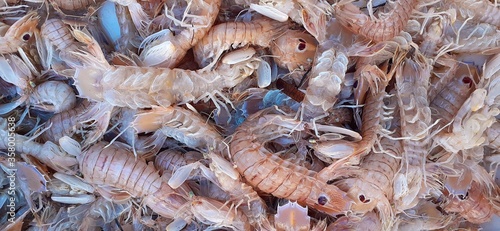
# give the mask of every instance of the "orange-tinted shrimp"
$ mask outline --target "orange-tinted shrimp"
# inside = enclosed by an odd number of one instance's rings
[[[487,194],[482,186],[477,183],[478,182],[473,181],[465,197],[458,197],[452,194],[448,196],[449,202],[445,208],[446,212],[458,212],[459,214],[470,222],[478,224],[488,222],[495,213],[498,213],[498,208],[495,208],[490,201]]]
[[[230,144],[230,151],[234,162],[239,172],[244,176],[248,183],[264,192],[270,193],[274,196],[296,201],[300,204],[306,205],[323,212],[333,215],[346,212],[350,209],[352,201],[346,194],[335,186],[327,184],[326,180],[319,178],[317,173],[300,166],[295,165],[278,157],[265,148],[266,137],[271,137],[275,138],[286,134],[293,129],[298,130],[304,130],[304,124],[292,119],[287,118],[279,115],[263,114],[267,111],[260,111],[247,119],[243,124],[238,127]]]
[[[402,31],[410,18],[412,11],[417,8],[419,0],[401,0],[399,1],[388,1],[386,6],[393,7],[390,11],[378,20],[373,20],[367,15],[360,11],[360,9],[351,3],[338,3],[335,8],[336,17],[343,26],[354,33],[359,34],[376,42],[386,41],[391,39]]]
[[[311,35],[304,32],[293,30],[288,30],[271,44],[271,50],[274,56],[274,60],[278,65],[291,71],[296,69],[307,70],[311,68],[316,50],[317,45],[317,41]]]
[[[198,42],[193,49],[196,62],[202,67],[215,64],[223,52],[231,48],[238,48],[250,44],[265,47],[269,47],[272,41],[280,35],[287,28],[286,24],[266,19],[258,19],[251,22],[252,23],[240,22],[230,22],[219,24],[213,27],[203,39]]]
[[[110,186],[128,191],[133,197],[143,197],[143,203],[151,208],[157,213],[168,218],[175,218],[178,210],[188,201],[186,192],[172,189],[167,183],[163,181],[153,165],[148,165],[144,160],[136,158],[132,152],[120,147],[115,143],[108,146],[108,142],[99,142],[83,152],[77,157],[80,165],[80,170],[84,176],[85,180],[89,183],[106,186]]]

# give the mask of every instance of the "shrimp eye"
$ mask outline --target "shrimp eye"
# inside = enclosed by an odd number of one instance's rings
[[[324,205],[328,202],[328,198],[324,196],[320,196],[318,199],[318,204],[323,205]]]
[[[370,201],[370,199],[366,199],[364,195],[359,195],[359,200],[364,203],[369,203]]]
[[[462,81],[464,84],[469,84],[469,88],[472,84],[472,79],[469,77],[467,76],[463,78]]]
[[[299,51],[303,51],[306,47],[306,41],[302,39],[299,39],[299,43],[300,42],[297,48],[298,48]]]
[[[353,84],[353,88],[356,89],[358,86],[358,81],[356,80]]]
[[[24,41],[28,41],[31,37],[31,35],[29,34],[24,34],[22,37],[22,38]]]

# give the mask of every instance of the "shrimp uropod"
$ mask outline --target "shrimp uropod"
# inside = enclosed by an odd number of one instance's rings
[[[261,133],[269,133],[269,136],[283,135],[284,130],[304,130],[304,124],[294,120],[279,115],[265,114],[265,110],[256,113],[250,117],[242,124],[237,129],[230,144],[230,150],[234,164],[237,166],[237,170],[244,176],[248,183],[262,191],[266,192],[278,197],[296,201],[300,204],[307,205],[313,208],[331,215],[347,212],[350,208],[352,201],[346,194],[335,186],[327,184],[326,180],[317,177],[317,173],[300,166],[295,165],[278,157],[265,148],[263,143],[257,138],[265,135]]]
[[[315,118],[322,115],[334,105],[340,92],[347,68],[348,60],[345,48],[342,45],[330,40],[328,40],[320,44],[316,52],[315,59],[312,69],[309,75],[311,78],[302,104],[306,118]]]

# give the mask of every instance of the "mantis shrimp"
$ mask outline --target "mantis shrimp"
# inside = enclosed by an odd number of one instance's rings
[[[474,67],[461,64],[458,68],[455,74],[455,78],[450,81],[440,92],[438,92],[434,98],[430,99],[431,101],[430,107],[437,112],[433,119],[435,120],[440,119],[439,125],[443,125],[448,123],[452,121],[454,117],[460,108],[470,95],[475,89],[475,83],[479,78],[478,74]]]
[[[387,230],[392,224],[395,214],[391,205],[393,198],[396,185],[394,185],[394,179],[400,168],[400,159],[403,153],[403,149],[401,141],[393,139],[389,137],[381,137],[378,143],[379,150],[373,149],[367,156],[363,158],[359,166],[343,166],[336,169],[343,177],[340,179],[333,179],[335,185],[346,192],[355,202],[352,207],[352,211],[359,213],[363,213],[369,217],[376,207],[377,219],[381,224],[383,230]],[[390,121],[386,121],[386,128],[394,131],[391,135],[400,135],[400,129],[399,120],[397,117]],[[392,96],[384,106],[393,108],[397,113],[396,97]]]
[[[398,104],[400,109],[401,123],[401,129],[402,137],[409,137],[403,140],[403,148],[405,153],[403,166],[404,171],[398,174],[396,182],[407,186],[403,186],[401,191],[395,192],[395,200],[397,204],[397,209],[406,209],[415,206],[418,202],[417,197],[421,194],[422,186],[427,186],[426,182],[425,169],[426,154],[429,143],[427,136],[430,127],[431,117],[431,113],[427,97],[427,89],[431,68],[424,56],[416,52],[416,60],[406,58],[396,71],[396,86],[398,94]]]
[[[99,142],[78,155],[78,161],[80,165],[80,169],[84,176],[86,182],[96,185],[109,186],[126,190],[131,196],[143,198],[143,203],[148,206],[157,213],[167,218],[174,218],[179,215],[179,210],[189,202],[189,189],[184,187],[178,190],[174,190],[165,182],[160,177],[153,165],[148,165],[143,159],[136,159],[133,153],[117,146],[116,142],[110,145],[105,142]]]
[[[99,142],[87,150],[82,152],[78,157],[80,168],[87,182],[97,185],[117,188],[125,190],[131,195],[135,197],[141,197],[144,204],[148,206],[155,212],[167,218],[172,218],[176,219],[175,225],[182,223],[186,224],[191,222],[192,218],[197,218],[199,221],[222,226],[234,226],[239,230],[247,230],[248,224],[245,222],[246,218],[241,213],[229,210],[223,203],[207,198],[192,196],[190,189],[186,186],[174,190],[165,182],[162,179],[155,168],[142,160],[137,160],[132,152],[119,147],[117,142],[109,145],[105,142]],[[215,216],[211,213],[218,208],[226,211],[220,216]]]
[[[265,137],[269,138],[282,136],[284,132],[292,130],[304,130],[304,124],[298,122],[279,115],[267,114],[265,110],[256,113],[251,116],[242,124],[237,129],[230,144],[230,148],[231,158],[237,167],[238,172],[243,175],[249,184],[275,196],[297,201],[300,204],[305,204],[320,211],[333,215],[345,212],[350,209],[352,201],[346,194],[335,186],[327,184],[326,180],[319,178],[318,173],[309,170],[303,167],[294,165],[274,155],[264,147]]]
[[[482,77],[476,88],[464,102],[453,118],[452,128],[450,133],[439,134],[436,138],[436,142],[448,151],[455,153],[461,150],[471,149],[485,143],[488,134],[484,134],[487,128],[497,121],[496,116],[500,114],[500,110],[498,106],[498,100],[500,85],[497,83],[500,76],[497,64],[500,60],[500,56],[496,55],[487,63]],[[468,137],[468,139],[463,139],[463,137]]]
[[[343,26],[354,33],[359,34],[376,42],[386,41],[391,39],[402,31],[410,18],[412,11],[418,7],[419,0],[403,0],[401,1],[389,1],[386,7],[391,7],[389,12],[377,19],[368,16],[361,12],[359,8],[354,5],[349,1],[342,1],[337,4],[335,8],[335,13],[336,17]]]
[[[191,70],[160,68],[121,66],[111,66],[104,60],[93,57],[88,53],[85,54],[79,53],[80,57],[84,60],[85,65],[81,67],[77,67],[74,78],[76,87],[79,92],[81,97],[88,98],[95,101],[105,101],[114,106],[127,107],[134,109],[141,108],[146,108],[156,105],[167,107],[174,104],[182,104],[201,99],[207,96],[213,97],[214,92],[216,93],[225,88],[229,88],[233,87],[252,74],[258,67],[259,63],[259,59],[250,57],[248,60],[244,60],[234,64],[228,64],[222,63],[214,71],[205,70],[189,71]]]

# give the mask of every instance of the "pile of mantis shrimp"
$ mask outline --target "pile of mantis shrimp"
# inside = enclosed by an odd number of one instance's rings
[[[497,230],[500,225],[500,56],[500,4],[494,0],[106,0],[1,0],[0,8],[0,230],[7,230],[417,230]]]

